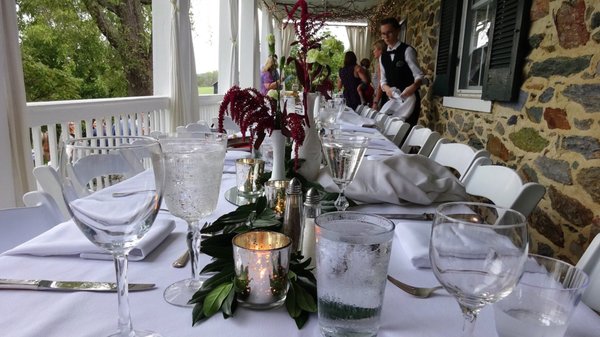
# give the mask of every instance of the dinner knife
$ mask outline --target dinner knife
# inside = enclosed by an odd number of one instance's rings
[[[41,280],[26,280],[4,279],[0,279],[0,289],[27,290],[63,291],[81,291],[104,292],[116,292],[117,288],[116,283],[108,282],[69,281]],[[130,283],[128,287],[129,291],[141,291],[153,289],[155,288],[155,284],[138,284]]]
[[[376,215],[384,217],[388,219],[395,219],[412,220],[431,221],[435,218],[433,213],[409,214],[399,213],[376,213]]]

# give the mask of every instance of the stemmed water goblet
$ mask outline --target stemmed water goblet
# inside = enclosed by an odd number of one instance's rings
[[[216,208],[219,196],[222,175],[227,142],[227,135],[220,133],[185,132],[177,137],[168,137],[160,140],[162,146],[165,163],[165,189],[164,198],[170,213],[185,220],[189,226],[186,239],[190,256],[192,277],[175,282],[166,288],[164,292],[164,298],[168,303],[179,306],[193,306],[187,303],[202,285],[203,281],[198,264],[198,257],[201,243],[200,224],[202,219],[210,215]]]
[[[334,205],[338,211],[345,211],[349,204],[345,196],[345,188],[352,182],[361,163],[368,145],[369,138],[361,136],[355,136],[339,132],[340,133],[326,134],[322,136],[322,148],[326,163],[329,168],[333,180],[340,190],[339,196],[334,203]]]
[[[496,302],[511,293],[521,277],[528,252],[528,244],[526,220],[522,214],[513,210],[489,204],[462,202],[453,202],[440,205],[436,211],[432,227],[430,246],[430,258],[433,271],[437,279],[448,292],[456,298],[464,316],[463,337],[472,336],[477,316],[480,310],[487,304]]]
[[[117,333],[110,336],[126,337],[145,336],[161,336],[153,332],[133,330],[128,301],[127,256],[129,252],[150,229],[158,213],[163,193],[164,169],[160,145],[154,138],[118,136],[67,140],[61,144],[58,172],[64,200],[75,223],[87,238],[96,245],[112,253],[115,263],[117,279],[119,320]]]

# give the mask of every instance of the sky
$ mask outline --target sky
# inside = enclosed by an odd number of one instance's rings
[[[211,71],[218,70],[218,55],[219,1],[211,0],[191,0],[193,27],[192,37],[194,45],[196,64],[196,71],[198,74]],[[347,49],[349,45],[345,27],[337,26],[331,26],[326,28],[342,42]]]

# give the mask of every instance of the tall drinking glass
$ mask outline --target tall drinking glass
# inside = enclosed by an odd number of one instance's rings
[[[200,252],[201,237],[200,233],[201,225],[201,219],[207,217],[215,210],[218,201],[227,142],[227,135],[220,133],[194,133],[192,134],[183,134],[178,137],[164,138],[160,140],[162,146],[165,165],[165,201],[171,213],[183,219],[188,223],[187,242],[191,263],[191,277],[174,283],[165,289],[164,298],[168,303],[179,306],[193,306],[187,303],[201,286],[204,280],[201,278],[198,263],[198,256]]]
[[[76,225],[92,243],[112,253],[114,258],[117,277],[119,319],[118,324],[118,332],[112,335],[120,337],[149,336],[161,336],[152,332],[133,330],[129,311],[127,272],[127,256],[130,251],[150,229],[159,210],[163,193],[164,177],[164,164],[159,143],[152,138],[140,137],[117,136],[68,140],[61,144],[59,164],[59,175],[64,199]]]
[[[342,133],[336,133],[334,134],[325,134],[322,138],[322,147],[325,159],[328,166],[334,182],[340,189],[340,193],[334,204],[338,211],[344,211],[350,205],[345,196],[345,189],[352,181],[363,158],[368,145],[368,138],[360,136],[355,136]]]
[[[440,205],[436,211],[432,227],[430,246],[430,258],[433,271],[436,277],[448,292],[456,298],[464,316],[463,337],[472,336],[478,312],[487,304],[496,302],[510,294],[522,275],[527,256],[528,244],[526,220],[522,214],[516,211],[488,204],[461,202],[453,202]]]
[[[379,330],[380,318],[395,226],[390,220],[374,215],[355,212],[332,212],[318,216],[315,221],[317,272],[318,317],[321,335],[325,337],[340,337],[344,336],[363,337],[376,336]]]

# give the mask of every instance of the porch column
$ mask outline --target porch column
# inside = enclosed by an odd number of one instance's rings
[[[253,87],[258,88],[260,75],[259,62],[258,29],[257,0],[243,0],[240,5],[240,31],[238,43],[240,47],[240,87]]]
[[[259,71],[261,71],[264,64],[269,54],[267,38],[268,35],[273,33],[272,15],[268,11],[267,9],[263,8],[262,10],[261,23],[262,33],[261,31],[260,48]],[[280,55],[275,50],[275,52],[279,58]]]
[[[229,3],[229,1],[221,0],[219,3],[219,34],[218,55],[219,59],[218,66],[218,94],[224,94],[232,85],[231,80],[232,76],[231,71],[231,27],[230,22],[231,18]]]

